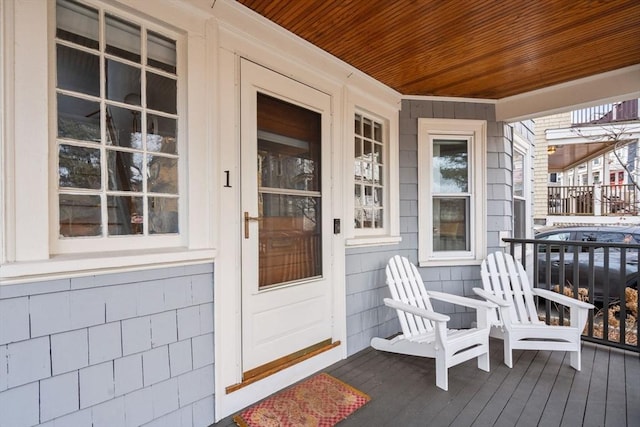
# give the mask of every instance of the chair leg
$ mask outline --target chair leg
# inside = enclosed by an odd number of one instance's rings
[[[490,370],[490,364],[488,350],[487,352],[477,357],[477,360],[478,368],[487,372],[491,371]]]
[[[581,351],[579,348],[578,351],[576,351],[570,352],[570,364],[575,370],[580,371],[581,369]]]
[[[436,369],[436,386],[444,390],[444,391],[448,391],[448,369],[446,365],[446,357],[443,353],[437,355],[435,359]]]
[[[510,368],[514,367],[513,366],[512,350],[511,348],[510,341],[508,335],[505,335],[503,343],[504,345],[504,363]]]

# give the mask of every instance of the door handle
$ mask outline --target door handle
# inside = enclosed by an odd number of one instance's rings
[[[262,217],[259,216],[255,217],[251,217],[248,212],[244,211],[244,235],[245,239],[249,239],[249,222],[252,221],[261,221]]]

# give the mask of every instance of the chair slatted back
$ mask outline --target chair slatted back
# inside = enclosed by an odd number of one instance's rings
[[[386,268],[386,279],[393,299],[399,301],[418,307],[432,311],[433,309],[427,293],[421,276],[415,265],[406,258],[396,255],[390,259]],[[403,333],[405,337],[409,338],[415,335],[425,333],[433,330],[433,325],[431,321],[412,314],[397,310]]]
[[[535,324],[542,323],[538,317],[536,308],[528,277],[521,263],[517,261],[509,254],[501,252],[496,252],[492,254],[489,254],[482,264],[481,271],[483,286],[485,290],[511,303],[509,311],[512,323],[517,324]]]

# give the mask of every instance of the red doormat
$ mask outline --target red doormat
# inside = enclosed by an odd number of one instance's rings
[[[321,373],[301,383],[280,392],[252,406],[233,418],[240,427],[312,427],[329,427],[333,426],[370,400],[368,395],[325,373]]]

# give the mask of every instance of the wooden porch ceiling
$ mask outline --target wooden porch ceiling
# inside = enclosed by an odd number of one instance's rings
[[[415,95],[493,99],[500,99],[634,65],[640,63],[640,0],[612,0],[608,1],[562,0],[541,1],[519,0],[506,1],[484,0],[462,2],[434,0],[357,1],[311,0],[237,0],[238,2],[399,92],[404,95]]]

